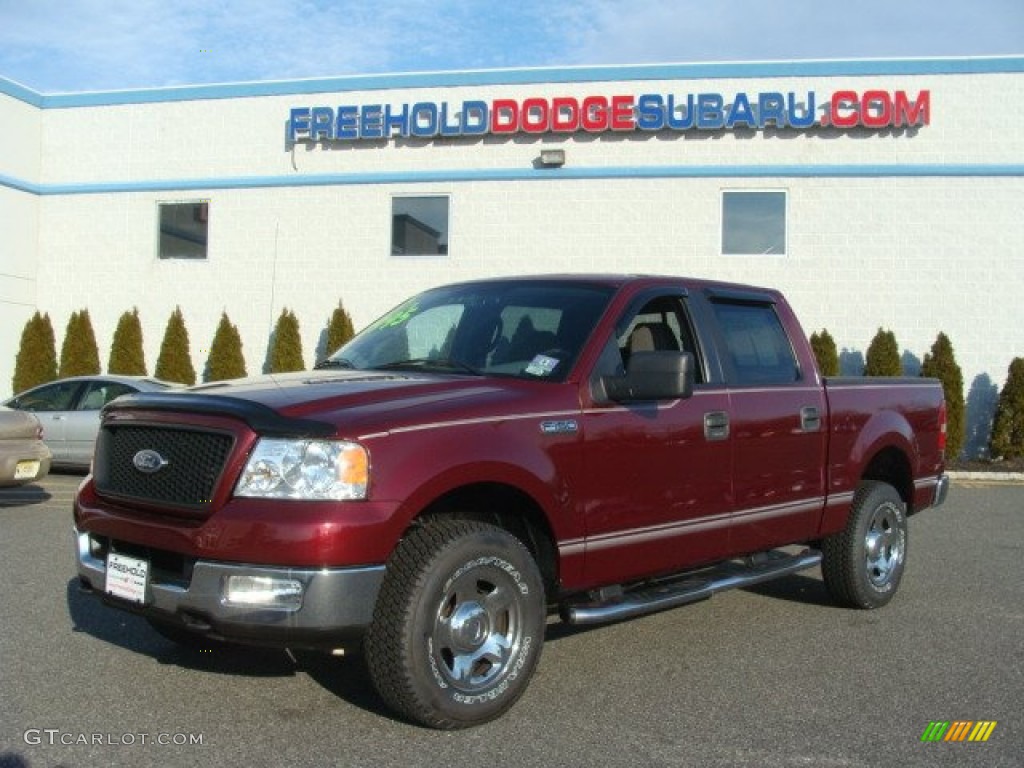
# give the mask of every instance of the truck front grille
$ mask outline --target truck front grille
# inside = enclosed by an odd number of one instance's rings
[[[203,509],[209,505],[234,441],[232,434],[161,426],[109,425],[100,430],[96,448],[94,471],[96,489],[100,494],[197,510]]]

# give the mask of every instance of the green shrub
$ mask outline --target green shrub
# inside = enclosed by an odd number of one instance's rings
[[[143,376],[147,373],[144,354],[142,330],[137,308],[133,308],[132,312],[126,312],[121,315],[114,333],[107,370],[111,374]]]
[[[903,372],[899,349],[893,331],[879,329],[869,346],[866,355],[866,363],[864,371],[864,376],[878,376],[895,377],[902,376]]]
[[[191,359],[188,334],[180,307],[176,307],[169,319],[165,330],[155,371],[155,376],[160,379],[191,385],[196,383],[196,374]]]
[[[16,357],[14,374],[12,380],[12,391],[16,394],[36,386],[57,379],[57,362],[54,333],[49,316],[36,311],[26,323],[21,336],[19,347]]]
[[[99,354],[95,336],[87,308],[78,312],[73,312],[69,319],[62,345],[58,373],[59,378],[100,374]]]
[[[1011,362],[1006,381],[1000,393],[994,419],[990,447],[990,455],[994,458],[1010,459],[1024,457],[1024,358],[1018,357]]]
[[[269,357],[269,373],[278,373],[305,370],[305,365],[303,359],[301,338],[299,331],[299,324],[296,315],[286,308],[277,321],[271,341],[271,347]]]
[[[964,386],[962,371],[956,361],[952,345],[948,337],[940,332],[922,364],[920,375],[939,379],[942,383],[947,412],[947,444],[946,455],[953,459],[958,458],[963,448],[966,436]]]
[[[838,376],[840,372],[838,351],[834,340],[827,330],[823,329],[820,334],[812,333],[810,342],[821,376],[831,377]]]
[[[211,345],[203,380],[209,382],[245,377],[247,373],[242,348],[242,341],[237,327],[231,323],[226,313],[223,312]]]
[[[334,309],[327,327],[325,349],[325,357],[330,355],[350,340],[355,334],[352,319],[339,300],[339,305]]]

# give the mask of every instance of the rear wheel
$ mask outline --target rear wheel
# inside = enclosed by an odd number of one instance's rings
[[[387,704],[411,720],[440,729],[464,728],[491,720],[506,712],[525,690],[540,655],[544,637],[546,613],[543,582],[533,557],[519,540],[499,527],[473,521],[444,520],[432,522],[413,530],[397,547],[388,564],[388,570],[366,640],[366,659],[373,684]]]
[[[823,543],[822,571],[826,587],[836,602],[848,606],[869,609],[881,607],[890,601],[898,588],[906,562],[908,543],[908,532],[905,504],[895,488],[885,482],[865,481],[856,492],[846,529],[826,539]]]

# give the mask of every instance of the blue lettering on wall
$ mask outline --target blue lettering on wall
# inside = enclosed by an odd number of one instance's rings
[[[311,112],[311,118],[310,137],[314,142],[322,138],[328,140],[333,139],[334,129],[334,110],[329,107],[314,107]]]
[[[807,93],[807,99],[804,105],[804,110],[801,115],[798,111],[801,105],[796,100],[796,95],[793,91],[788,93],[788,108],[789,122],[791,126],[802,128],[809,127],[816,124],[816,108],[815,95],[812,91]]]
[[[785,127],[787,124],[784,99],[781,93],[773,93],[759,93],[757,110],[758,112],[758,126],[762,128],[766,127],[771,120],[776,127]]]
[[[400,112],[393,112],[393,108],[390,104],[385,106],[384,113],[384,123],[385,137],[390,137],[394,135],[401,137],[407,137],[409,134],[409,104],[403,104]],[[394,132],[397,128],[397,134]]]
[[[698,94],[697,101],[697,112],[696,123],[698,129],[719,129],[724,127],[725,121],[723,108],[724,100],[721,94],[715,93]]]
[[[489,110],[486,102],[477,100],[463,102],[460,118],[460,125],[463,135],[481,135],[487,133],[489,125]]]
[[[296,142],[299,133],[308,134],[310,129],[310,121],[311,117],[309,108],[291,108],[286,134],[286,137],[289,142]]]
[[[741,92],[737,94],[727,116],[726,123],[729,128],[735,128],[737,125],[742,124],[749,128],[755,128],[757,123],[746,94]]]
[[[363,138],[383,138],[383,117],[382,108],[380,104],[364,106],[360,114],[359,135]]]
[[[338,106],[334,139],[335,138],[340,140],[345,139],[354,139],[359,138],[358,124],[359,116],[359,107],[352,105]]]
[[[658,131],[665,127],[666,121],[664,100],[660,94],[644,94],[638,97],[636,104],[636,125],[639,130]]]
[[[688,94],[686,100],[686,105],[685,109],[676,106],[676,101],[675,96],[669,94],[666,109],[666,120],[669,127],[675,130],[686,130],[690,129],[694,126],[696,109],[695,110],[694,95]]]
[[[411,135],[418,137],[429,137],[438,134],[438,112],[437,105],[429,102],[421,102],[414,105],[411,110],[410,129]]]
[[[449,123],[449,106],[448,102],[442,102],[440,106],[439,129],[440,135],[445,136],[458,136],[461,132],[461,126],[457,120],[453,123]]]

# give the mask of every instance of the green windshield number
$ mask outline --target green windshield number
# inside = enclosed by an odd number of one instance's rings
[[[406,305],[401,306],[375,323],[370,330],[398,327],[406,324],[418,311],[418,302],[414,301]]]

